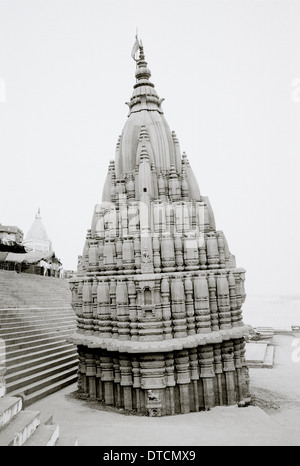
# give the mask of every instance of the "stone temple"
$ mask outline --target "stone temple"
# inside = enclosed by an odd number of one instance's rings
[[[248,371],[245,361],[245,337],[249,332],[242,320],[242,304],[245,299],[244,283],[245,269],[237,268],[223,232],[216,229],[213,212],[208,198],[202,195],[186,154],[181,152],[175,132],[170,130],[161,107],[162,101],[150,80],[151,74],[146,62],[142,43],[137,39],[132,55],[136,62],[135,82],[131,99],[127,104],[129,108],[128,118],[117,143],[115,160],[110,162],[101,203],[95,206],[91,227],[88,231],[76,277],[71,280],[72,305],[77,317],[77,331],[71,338],[78,348],[79,359],[78,376],[78,390],[81,395],[121,409],[149,415],[171,415],[198,411],[222,405],[246,405],[250,402]]]

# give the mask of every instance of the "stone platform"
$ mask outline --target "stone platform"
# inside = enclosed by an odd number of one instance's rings
[[[246,343],[246,362],[249,368],[255,368],[259,367],[266,368],[273,368],[274,360],[275,348],[272,344],[265,342],[255,342],[251,343]]]

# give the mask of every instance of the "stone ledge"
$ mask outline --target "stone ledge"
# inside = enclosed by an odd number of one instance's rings
[[[138,280],[145,281],[150,280],[161,279],[165,277],[180,277],[188,275],[192,276],[205,275],[209,273],[213,272],[217,275],[225,273],[233,272],[238,273],[244,273],[247,271],[241,267],[228,267],[228,266],[224,268],[201,269],[200,267],[196,270],[189,270],[166,272],[167,271],[148,273],[126,273],[122,273],[118,274],[114,273],[107,275],[103,275],[103,271],[93,272],[88,272],[85,274],[78,274],[74,277],[69,279],[70,284],[76,283],[81,281],[90,280],[94,278],[98,278],[102,281],[109,281],[112,279],[123,281],[130,280]]]
[[[241,338],[249,334],[249,329],[247,325],[230,329],[216,331],[208,334],[198,334],[186,337],[169,340],[151,342],[123,341],[115,339],[104,338],[76,333],[69,338],[69,341],[76,345],[80,345],[95,349],[104,349],[108,351],[115,351],[129,353],[154,353],[176,351],[205,345],[221,343],[224,341],[234,339]]]

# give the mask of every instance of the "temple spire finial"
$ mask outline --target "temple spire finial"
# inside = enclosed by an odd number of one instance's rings
[[[140,48],[140,42],[138,38],[138,29],[136,29],[135,42],[132,49],[131,55],[133,59],[137,62],[139,60],[135,57],[137,52]]]

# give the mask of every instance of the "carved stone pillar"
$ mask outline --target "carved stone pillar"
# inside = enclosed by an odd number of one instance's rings
[[[115,243],[116,259],[116,273],[117,273],[121,274],[123,271],[123,263],[122,256],[123,240],[120,238],[118,238]]]
[[[159,173],[158,178],[158,192],[159,196],[161,199],[165,199],[166,195],[166,190],[165,181],[163,176],[162,173]]]
[[[170,202],[166,202],[165,205],[166,226],[166,233],[169,233],[169,235],[174,233],[174,211],[173,206]]]
[[[207,269],[207,262],[206,245],[205,240],[204,233],[200,233],[198,239],[199,260],[200,265],[200,269],[204,270]]]
[[[159,201],[153,201],[152,205],[153,213],[153,233],[159,234],[166,231],[166,223],[165,206],[163,202]]]
[[[99,271],[103,272],[102,271],[104,270],[103,257],[104,259],[103,253],[104,255],[104,240],[102,239],[100,239],[98,243],[98,251],[99,265],[98,263]]]
[[[169,180],[168,186],[169,190],[169,196],[173,202],[174,201],[180,200],[181,194],[181,187],[176,170],[174,165],[171,165]]]
[[[168,353],[165,355],[166,375],[166,382],[168,389],[168,400],[166,408],[168,414],[174,415],[175,413],[175,403],[174,388],[176,384],[175,380],[174,361],[174,357],[173,353]]]
[[[194,400],[194,411],[197,412],[200,410],[199,399],[198,383],[200,376],[199,370],[198,357],[197,348],[193,348],[189,350],[190,366],[190,368],[191,380],[193,384]]]
[[[134,178],[132,173],[129,173],[126,180],[126,191],[128,200],[133,199],[135,196],[135,185]]]
[[[133,270],[135,266],[134,253],[134,243],[132,238],[127,238],[123,240],[122,255],[123,266],[124,270],[123,273],[133,273]]]
[[[118,408],[122,406],[121,386],[121,375],[120,368],[119,355],[117,355],[116,359],[114,356],[113,361],[114,381],[114,390],[115,392],[114,396],[115,404]]]
[[[93,332],[93,311],[92,292],[92,288],[91,283],[87,278],[84,282],[82,290],[83,307],[83,311],[82,316],[83,314],[84,332],[90,336]]]
[[[221,272],[217,279],[217,289],[218,303],[219,315],[220,329],[228,329],[232,327],[231,322],[230,302],[229,291],[229,286],[227,278],[225,272]]]
[[[175,254],[176,269],[179,271],[185,270],[184,269],[184,263],[183,258],[182,243],[181,236],[177,235],[176,235],[174,240]]]
[[[114,240],[106,240],[104,244],[103,253],[103,266],[105,271],[109,273],[111,273],[115,270],[117,266],[116,255],[116,249],[115,245]]]
[[[184,257],[185,269],[188,270],[198,270],[199,268],[199,263],[198,246],[198,242],[196,238],[192,236],[189,236],[184,239]]]
[[[118,319],[117,314],[116,293],[116,283],[115,279],[111,279],[109,288],[110,296],[110,305],[111,313],[112,333],[112,338],[118,339]]]
[[[105,403],[108,405],[114,405],[114,392],[113,387],[114,381],[113,358],[109,356],[108,356],[104,353],[100,354],[101,377],[104,387],[104,395]]]
[[[186,307],[187,323],[188,335],[193,335],[197,333],[196,331],[195,314],[194,310],[193,291],[193,285],[192,280],[190,275],[187,275],[184,280],[185,295],[186,295],[185,301]]]
[[[249,371],[245,358],[246,346],[246,342],[244,338],[240,340],[240,357],[242,366],[243,382],[244,380],[243,389],[243,400],[244,398],[246,404],[250,404],[251,400],[250,385]]]
[[[132,235],[133,237],[139,233],[140,228],[139,215],[138,202],[130,202],[128,209],[128,229],[129,235]]]
[[[91,239],[89,245],[88,256],[89,270],[93,272],[97,272],[99,269],[99,257],[98,244],[97,240],[93,239]]]
[[[161,281],[161,292],[162,316],[163,318],[165,339],[172,339],[172,329],[171,316],[170,295],[170,289],[168,277],[163,277]]]
[[[238,405],[241,406],[245,406],[245,401],[243,397],[243,390],[244,380],[242,368],[243,368],[241,357],[241,347],[242,347],[241,343],[242,339],[235,339],[234,341],[233,339],[234,351],[234,363],[236,372],[237,384],[236,391],[237,389],[237,397]]]
[[[234,274],[230,271],[228,275],[229,292],[230,298],[231,314],[231,318],[232,326],[234,327],[239,326],[239,313],[237,304],[236,291],[236,284]]]
[[[89,249],[91,238],[91,230],[90,228],[87,232],[87,234],[84,246],[82,257],[82,267],[84,274],[87,270],[88,272],[89,262]]]
[[[214,381],[215,374],[213,365],[214,361],[213,346],[209,345],[205,345],[207,346],[200,347],[198,351],[199,356],[200,368],[200,376],[203,382],[204,400],[204,406],[206,410],[210,409],[215,406]]]
[[[120,354],[120,364],[121,380],[120,384],[123,390],[124,408],[126,410],[132,411],[133,407],[133,399],[132,394],[133,378],[132,367],[131,362],[128,356],[124,354]]]
[[[218,231],[217,233],[216,231],[217,238],[218,250],[219,252],[220,268],[225,268],[226,266],[225,252],[224,247],[225,249],[223,234],[222,236],[222,232]]]
[[[233,341],[224,341],[221,346],[222,350],[223,368],[225,375],[226,383],[227,405],[233,405],[237,403],[237,398],[235,388],[235,381],[234,376],[235,374],[234,355]]]
[[[206,243],[206,247],[208,264],[208,268],[212,269],[219,268],[220,266],[219,261],[220,263],[219,257],[219,253],[218,244],[216,236],[214,232],[210,232],[207,234]]]
[[[143,402],[141,394],[141,380],[140,365],[137,357],[133,357],[132,362],[133,385],[134,393],[134,407],[138,413],[140,412],[144,412],[143,406]]]
[[[190,404],[189,385],[191,381],[190,377],[189,364],[189,353],[187,350],[175,352],[175,360],[177,376],[177,385],[179,385],[180,399],[181,413],[185,414],[190,412]]]
[[[242,303],[244,303],[246,298],[246,294],[244,285],[245,279],[245,271],[241,271],[240,273],[241,285],[241,293]]]
[[[161,255],[162,267],[164,272],[171,272],[176,270],[174,242],[172,237],[171,236],[163,235],[161,238]]]
[[[161,266],[160,247],[160,242],[159,235],[157,234],[153,234],[152,242],[153,252],[153,260],[154,272],[157,273],[161,272]]]
[[[141,384],[142,389],[147,390],[158,390],[166,388],[167,384],[166,380],[165,367],[165,356],[159,353],[154,354],[142,354],[140,357]]]
[[[214,272],[210,272],[208,276],[209,296],[210,305],[210,309],[211,323],[212,331],[218,331],[219,329],[218,307],[217,300],[217,288],[215,276]]]
[[[171,279],[171,299],[173,328],[174,334],[174,338],[179,338],[187,336],[187,325],[185,305],[185,297],[184,286],[182,278],[176,277]]]
[[[77,316],[77,320],[78,324],[77,325],[77,329],[78,333],[83,333],[84,331],[83,309],[82,295],[83,285],[83,280],[80,280],[78,283],[77,294],[78,294],[78,298],[76,307],[77,311],[76,312]]]
[[[137,317],[136,293],[136,291],[135,282],[131,279],[130,279],[127,286],[128,290],[129,306],[129,310],[130,328],[131,340],[136,341],[138,340]]]
[[[96,366],[95,361],[96,363],[94,356],[92,352],[88,353],[85,353],[86,371],[89,398],[94,400],[95,398],[96,400]]]
[[[84,347],[79,346],[78,349],[78,357],[79,361],[78,370],[78,390],[81,396],[87,396],[88,394],[88,388],[86,374],[86,362],[84,350]]]
[[[117,314],[118,324],[117,322],[118,332],[118,340],[130,340],[130,328],[129,317],[128,296],[127,283],[124,281],[118,281],[116,287],[116,296]]]
[[[124,238],[128,236],[128,208],[126,202],[125,202],[120,205],[120,224],[122,231],[122,237]]]
[[[98,329],[100,337],[111,337],[112,330],[111,317],[110,313],[111,309],[110,304],[110,293],[109,286],[108,282],[104,281],[99,281],[97,289],[97,299],[98,309],[97,313],[98,319]]]
[[[94,277],[92,280],[92,300],[93,320],[93,332],[95,335],[99,335],[99,329],[97,311],[98,306],[97,299],[97,289],[98,285],[97,278]]]
[[[99,351],[98,351],[94,353],[95,358],[96,370],[96,396],[99,401],[102,402],[104,401],[104,394],[101,377],[102,377],[102,372],[100,362],[100,356]]]
[[[207,333],[211,332],[210,314],[209,299],[209,292],[207,280],[205,276],[194,276],[194,302],[196,318],[197,333]]]
[[[134,238],[134,255],[135,261],[136,273],[141,273],[141,244],[139,235],[136,235]]]
[[[214,347],[214,369],[217,379],[217,385],[218,401],[218,405],[221,406],[225,404],[225,400],[223,400],[223,386],[222,381],[223,369],[222,362],[221,345],[219,344],[215,344]]]
[[[233,273],[235,280],[236,301],[237,305],[236,312],[236,322],[238,326],[239,326],[243,325],[242,316],[242,292],[240,274],[238,271],[233,272]]]

